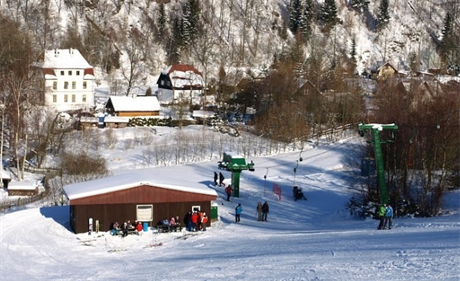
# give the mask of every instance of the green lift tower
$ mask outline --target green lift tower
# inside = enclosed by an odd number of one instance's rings
[[[358,132],[363,138],[365,130],[371,130],[373,135],[373,141],[374,145],[375,161],[377,173],[378,186],[380,194],[380,198],[381,204],[388,204],[388,193],[385,178],[384,165],[382,152],[381,145],[382,143],[386,143],[387,141],[382,142],[380,139],[380,131],[385,130],[398,130],[398,126],[395,124],[366,124],[360,123],[358,126]]]
[[[233,172],[232,173],[231,183],[233,190],[233,197],[239,197],[240,173],[244,170],[254,171],[254,164],[252,161],[247,165],[245,158],[239,155],[228,152],[223,152],[223,160],[218,162],[218,168]]]

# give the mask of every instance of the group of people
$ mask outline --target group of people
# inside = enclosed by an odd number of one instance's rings
[[[269,206],[266,200],[264,204],[263,204],[260,202],[259,201],[257,207],[258,221],[267,221],[267,217],[269,212]]]
[[[261,202],[258,202],[257,206],[256,208],[258,221],[267,221],[267,219],[269,211],[269,206],[267,201],[265,201],[263,205]],[[238,223],[240,222],[241,214],[243,210],[241,203],[239,203],[235,208],[235,222]]]
[[[184,217],[184,223],[187,231],[206,231],[206,226],[208,222],[208,217],[205,212],[199,211],[200,210],[192,212],[190,210]]]
[[[379,219],[379,223],[378,230],[386,229],[388,224],[388,229],[392,229],[392,226],[393,210],[392,206],[389,204],[384,204],[384,205],[379,206],[377,214]]]
[[[125,237],[131,232],[137,231],[138,234],[143,231],[143,229],[142,222],[135,220],[132,224],[130,220],[124,222],[121,225],[117,222],[112,223],[110,231],[110,234],[114,236],[120,234],[121,232],[122,237]]]
[[[157,226],[166,226],[180,228],[180,220],[179,216],[175,216],[177,217],[172,217],[169,219],[165,218],[164,220],[161,220],[157,222]]]
[[[225,178],[224,177],[222,173],[220,171],[219,176],[218,176],[217,172],[214,172],[214,182],[215,186],[220,185],[218,186],[222,186],[225,184],[223,183]],[[219,179],[219,183],[218,181]]]

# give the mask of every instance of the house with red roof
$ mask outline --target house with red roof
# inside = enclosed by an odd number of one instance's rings
[[[159,76],[157,83],[158,85],[158,90],[156,93],[159,103],[166,104],[182,101],[190,101],[193,103],[199,103],[204,89],[204,81],[201,73],[196,68],[191,65],[181,64],[175,64],[169,66],[163,70]]]
[[[44,96],[42,100],[45,106],[53,107],[60,112],[84,110],[88,110],[94,107],[94,89],[95,77],[93,68],[81,54],[77,49],[56,49],[54,50],[46,50],[38,62],[33,65],[43,82],[44,90]]]

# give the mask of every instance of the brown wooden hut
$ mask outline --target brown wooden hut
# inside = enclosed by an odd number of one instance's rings
[[[135,170],[128,173],[86,182],[78,183],[64,186],[65,193],[69,200],[70,208],[70,224],[75,233],[87,232],[89,227],[89,220],[92,219],[94,226],[98,220],[100,231],[108,231],[112,223],[138,220],[151,226],[164,219],[179,216],[182,225],[184,216],[188,211],[199,210],[211,215],[211,201],[216,200],[217,196],[216,191],[199,182],[188,182],[178,178],[177,174],[169,177],[154,169]]]

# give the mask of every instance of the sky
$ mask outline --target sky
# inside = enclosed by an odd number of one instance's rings
[[[151,228],[139,236],[130,234],[127,238],[113,237],[107,232],[74,234],[70,229],[68,206],[54,207],[36,203],[0,214],[0,280],[163,280],[417,280],[460,280],[460,240],[459,191],[447,194],[443,216],[428,218],[395,218],[393,230],[377,230],[378,220],[351,217],[345,206],[351,195],[349,188],[351,179],[360,172],[351,170],[350,161],[363,140],[358,137],[332,143],[312,145],[305,149],[272,156],[247,158],[255,163],[255,172],[241,172],[240,197],[225,201],[224,188],[213,186],[213,175],[219,159],[187,165],[149,168],[158,174],[174,174],[201,182],[218,193],[217,199],[219,220],[204,232],[155,233]],[[109,164],[112,170],[122,172],[130,167],[139,168],[131,162],[137,150],[115,151],[111,152],[119,158]],[[256,204],[267,201],[270,208],[267,223],[256,220]],[[294,184],[301,187],[308,200],[293,201],[292,188]],[[243,208],[240,224],[234,222],[234,208],[240,203]],[[282,191],[281,200],[271,192],[273,183],[279,184]],[[225,178],[230,178],[229,172],[224,171]]]

